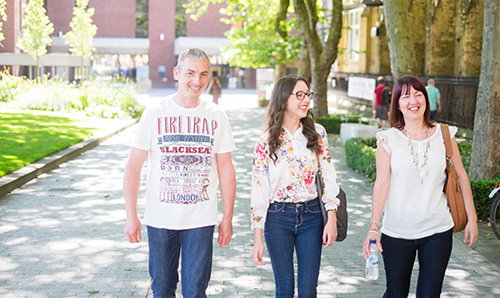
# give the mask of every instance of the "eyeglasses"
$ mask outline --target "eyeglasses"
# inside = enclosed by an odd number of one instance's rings
[[[309,92],[297,91],[299,92],[291,93],[291,95],[295,95],[298,100],[300,101],[304,100],[306,96],[308,96],[310,101],[311,100],[312,100],[314,96],[314,94],[313,92]]]

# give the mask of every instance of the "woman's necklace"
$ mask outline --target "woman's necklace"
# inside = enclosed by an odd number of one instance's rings
[[[408,143],[409,145],[411,150],[411,154],[413,158],[413,162],[416,168],[417,174],[417,175],[420,179],[421,184],[423,184],[423,182],[424,178],[428,175],[428,171],[426,167],[428,160],[428,153],[430,145],[430,142],[427,140],[426,148],[424,154],[423,159],[424,159],[422,163],[420,163],[420,160],[418,151],[414,149],[414,147],[407,130],[405,126],[403,132],[408,139]],[[429,137],[429,128],[426,128],[426,139],[430,138]]]

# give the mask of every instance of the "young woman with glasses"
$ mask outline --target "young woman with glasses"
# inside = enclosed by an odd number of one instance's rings
[[[295,249],[298,266],[298,297],[316,297],[316,293],[322,249],[332,245],[337,236],[336,211],[339,203],[336,197],[339,192],[339,188],[336,182],[336,173],[331,159],[326,131],[321,125],[314,123],[314,117],[309,107],[313,95],[305,79],[294,75],[290,75],[280,78],[274,87],[268,110],[268,124],[266,132],[257,141],[254,153],[251,204],[252,228],[254,232],[254,246],[252,256],[256,265],[266,265],[263,260],[264,246],[262,236],[264,234],[272,265],[276,286],[276,297],[294,297],[294,272],[293,255]],[[322,202],[319,202],[315,184],[315,180],[318,169],[318,158],[322,170],[325,189]],[[324,229],[320,209],[323,202],[328,211],[328,221]]]

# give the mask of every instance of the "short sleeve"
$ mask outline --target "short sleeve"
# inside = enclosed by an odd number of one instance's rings
[[[235,150],[235,146],[231,129],[230,123],[225,112],[221,110],[220,113],[221,113],[220,122],[220,132],[219,145],[216,153],[218,154],[230,152]]]
[[[451,138],[455,137],[456,134],[458,129],[456,126],[449,126],[450,138],[453,139]]]
[[[154,119],[158,112],[156,108],[147,108],[143,113],[140,119],[135,136],[132,143],[132,147],[143,150],[150,151],[153,137],[153,132],[150,127],[154,127]]]
[[[381,131],[376,133],[377,145],[378,148],[382,143],[382,145],[384,149],[389,155],[390,157],[391,153],[391,147],[390,140],[388,136],[387,131]]]

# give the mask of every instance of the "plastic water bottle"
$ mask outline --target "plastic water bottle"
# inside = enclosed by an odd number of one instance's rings
[[[370,280],[377,280],[379,275],[379,259],[378,248],[376,244],[376,240],[374,239],[370,239],[370,254],[366,260],[365,273],[366,278]]]

